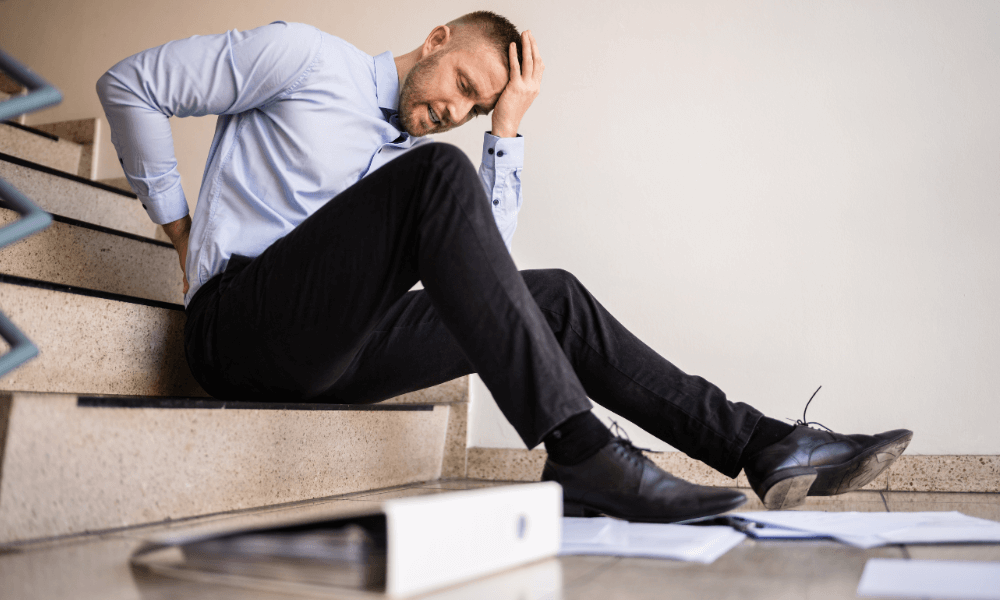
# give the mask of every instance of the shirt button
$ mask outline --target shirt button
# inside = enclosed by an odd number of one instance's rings
[[[499,201],[498,199],[494,199],[492,204],[496,206],[499,205]]]
[[[488,154],[492,155],[494,154],[494,150],[493,148],[489,148],[488,150]]]
[[[501,150],[502,151],[498,151],[497,154],[498,157],[502,157],[504,154],[505,153]]]

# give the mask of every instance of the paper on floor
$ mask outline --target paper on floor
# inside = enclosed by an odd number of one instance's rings
[[[874,558],[867,562],[857,590],[858,596],[902,597],[944,599],[982,600],[1000,600],[1000,563],[981,562],[893,559]]]
[[[851,512],[787,511],[767,511],[763,512],[745,512],[727,516],[733,519],[756,523],[769,528],[775,527],[802,532],[802,538],[829,537],[860,548],[868,548],[891,544],[979,543],[1000,543],[1000,523],[968,516],[958,512],[865,513]],[[767,535],[768,529],[764,529],[758,537],[778,537]],[[794,538],[793,533],[781,537]]]
[[[633,523],[605,517],[597,518],[564,517],[562,544],[559,555],[578,555],[582,554],[636,557],[664,558],[710,564],[745,539],[745,535],[725,526],[692,526],[688,525]]]

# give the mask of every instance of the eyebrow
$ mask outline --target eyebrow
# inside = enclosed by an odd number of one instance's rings
[[[471,89],[473,93],[477,98],[481,99],[481,96],[476,86],[472,80],[463,69],[459,66],[458,71],[460,76],[465,80],[466,84]]]
[[[466,72],[459,66],[457,70],[459,75],[465,82],[468,87],[472,92],[479,102],[476,103],[484,115],[485,114],[491,112],[494,107],[487,104],[482,104],[481,101],[484,100],[475,84]]]

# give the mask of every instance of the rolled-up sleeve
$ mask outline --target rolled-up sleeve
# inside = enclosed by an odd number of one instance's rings
[[[524,138],[519,135],[515,138],[500,138],[487,132],[484,137],[484,144],[479,174],[492,207],[494,218],[506,246],[510,250],[519,212],[522,202],[521,173],[524,161]]]
[[[322,40],[319,30],[306,25],[277,22],[249,31],[232,31],[217,35],[197,36],[164,44],[127,58],[113,67],[98,80],[97,91],[109,122],[111,137],[126,177],[152,220],[158,224],[171,223],[189,214],[177,167],[169,121],[169,117],[232,115],[273,102],[292,92],[309,71],[319,51]]]

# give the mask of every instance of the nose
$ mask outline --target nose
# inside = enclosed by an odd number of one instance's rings
[[[454,124],[462,124],[470,115],[475,102],[471,99],[464,97],[451,103],[448,108],[449,115],[449,120]]]

